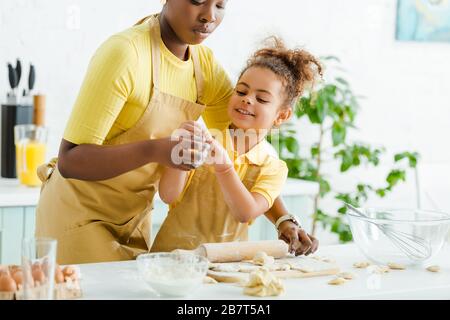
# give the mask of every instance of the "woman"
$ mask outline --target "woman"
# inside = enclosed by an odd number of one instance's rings
[[[267,151],[264,144],[267,134],[274,128],[289,120],[298,97],[302,95],[305,87],[313,84],[315,79],[322,75],[322,67],[315,57],[303,50],[294,50],[286,48],[280,38],[272,37],[268,46],[255,52],[248,61],[238,80],[228,106],[228,114],[231,122],[225,130],[206,135],[211,144],[211,151],[204,165],[188,173],[174,168],[165,168],[159,183],[159,194],[162,200],[171,206],[169,212],[158,232],[151,247],[152,252],[165,252],[177,249],[192,250],[205,243],[247,240],[249,225],[261,215],[268,211],[280,193],[286,181],[288,170],[286,163],[277,157],[271,156]]]
[[[227,115],[227,102],[232,93],[232,86],[225,72],[215,60],[210,50],[200,44],[221,24],[225,11],[226,0],[168,0],[161,13],[142,20],[135,26],[111,37],[98,49],[91,61],[87,73],[64,134],[58,157],[40,170],[39,175],[44,182],[37,210],[36,236],[52,236],[58,240],[58,262],[64,264],[122,260],[133,259],[137,255],[150,249],[150,215],[153,199],[163,166],[175,167],[184,170],[193,169],[191,164],[174,165],[171,158],[171,150],[177,143],[169,138],[173,130],[190,120],[195,120],[201,116],[209,128],[221,128],[229,122]],[[303,230],[286,218],[287,212],[279,198],[267,215],[272,222],[286,219],[280,226],[280,236],[290,243],[291,249],[299,254],[314,252],[317,247],[317,240],[307,235]],[[185,151],[191,153],[198,151],[194,148]]]

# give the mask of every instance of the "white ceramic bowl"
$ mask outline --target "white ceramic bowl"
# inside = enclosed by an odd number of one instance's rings
[[[398,263],[406,265],[420,265],[425,263],[437,255],[444,244],[450,228],[450,215],[445,213],[425,210],[403,209],[386,209],[374,208],[360,209],[367,217],[362,217],[348,209],[347,215],[355,243],[366,257],[379,264]]]
[[[137,266],[140,276],[154,292],[160,296],[175,297],[182,297],[193,293],[202,283],[208,269],[208,260],[201,256],[192,254],[178,253],[150,253],[146,254],[142,254],[137,257]]]

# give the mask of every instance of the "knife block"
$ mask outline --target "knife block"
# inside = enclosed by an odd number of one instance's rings
[[[14,126],[21,124],[33,124],[33,105],[24,105],[2,104],[1,109],[2,109],[1,114],[1,176],[5,178],[16,178],[16,153],[14,137]]]

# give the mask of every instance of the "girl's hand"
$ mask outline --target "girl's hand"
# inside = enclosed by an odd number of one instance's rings
[[[217,173],[224,172],[233,167],[233,163],[229,157],[227,151],[217,140],[213,139],[212,140],[210,144],[212,146],[208,156],[205,163],[214,166],[215,170]]]
[[[281,223],[279,227],[279,238],[289,244],[289,252],[298,255],[308,255],[315,252],[318,248],[319,242],[316,238],[309,234],[303,229],[299,227],[291,221],[288,220]]]

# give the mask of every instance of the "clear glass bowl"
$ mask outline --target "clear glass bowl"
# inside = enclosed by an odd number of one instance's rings
[[[424,210],[404,209],[358,208],[367,217],[362,217],[350,210],[347,210],[347,215],[355,243],[367,258],[378,264],[398,263],[406,265],[422,265],[436,256],[444,244],[450,228],[450,215],[446,213]]]
[[[208,260],[202,256],[191,254],[181,253],[149,253],[140,255],[136,258],[138,271],[140,276],[155,293],[162,297],[182,297],[193,293],[202,283],[208,269]]]

